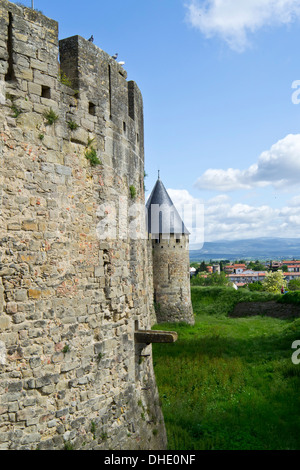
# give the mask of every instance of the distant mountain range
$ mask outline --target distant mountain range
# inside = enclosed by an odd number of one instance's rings
[[[227,259],[230,260],[245,259],[274,260],[291,259],[295,258],[300,260],[300,238],[260,238],[230,241],[226,240],[223,240],[215,242],[205,242],[202,249],[193,249],[193,246],[190,247],[190,261],[213,260]]]

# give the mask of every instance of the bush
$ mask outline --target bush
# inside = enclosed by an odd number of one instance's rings
[[[295,291],[299,290],[300,292],[300,280],[298,279],[292,279],[288,284],[288,289],[294,291]]]
[[[289,292],[280,297],[278,301],[279,303],[290,304],[300,305],[300,291],[297,291],[293,292]]]
[[[281,295],[275,295],[271,293],[255,291],[251,292],[245,289],[240,290],[236,290],[231,287],[224,287],[220,286],[206,287],[194,286],[191,290],[192,301],[195,314],[203,314],[221,316],[219,315],[226,316],[232,312],[236,304],[243,302],[264,302],[281,298]]]
[[[263,285],[261,281],[255,281],[257,282],[250,283],[248,286],[249,290],[252,291],[263,291],[264,289]]]

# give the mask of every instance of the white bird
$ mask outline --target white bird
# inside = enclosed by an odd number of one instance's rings
[[[112,59],[116,60],[118,56],[118,53],[117,53],[111,57],[114,58]]]
[[[124,61],[119,61],[118,64],[122,66],[126,64],[125,63]]]

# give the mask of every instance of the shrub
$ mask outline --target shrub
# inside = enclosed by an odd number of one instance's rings
[[[298,279],[292,279],[288,284],[288,289],[294,291],[295,291],[299,290],[300,292],[300,280]]]
[[[236,290],[231,287],[218,286],[208,287],[200,287],[196,286],[191,289],[192,302],[195,314],[204,314],[217,316],[230,314],[233,310],[236,304],[243,302],[263,302],[280,299],[282,296],[266,292],[250,291],[243,289]]]
[[[289,292],[280,297],[278,301],[279,303],[290,304],[300,305],[300,291],[296,291],[292,292]]]
[[[264,287],[261,281],[255,281],[257,282],[250,283],[248,286],[249,290],[252,291],[263,291],[264,289]]]

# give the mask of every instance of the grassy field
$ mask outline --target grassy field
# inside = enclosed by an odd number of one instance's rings
[[[300,449],[300,365],[294,365],[291,360],[292,351],[291,347],[293,340],[300,340],[300,319],[287,320],[265,317],[231,318],[226,315],[237,301],[248,300],[268,300],[269,296],[263,293],[236,292],[232,289],[192,287],[192,296],[196,322],[193,327],[182,324],[161,324],[154,328],[178,331],[178,342],[171,344],[153,344],[154,365],[166,426],[170,450],[209,450],[213,449],[234,450],[267,450]]]

